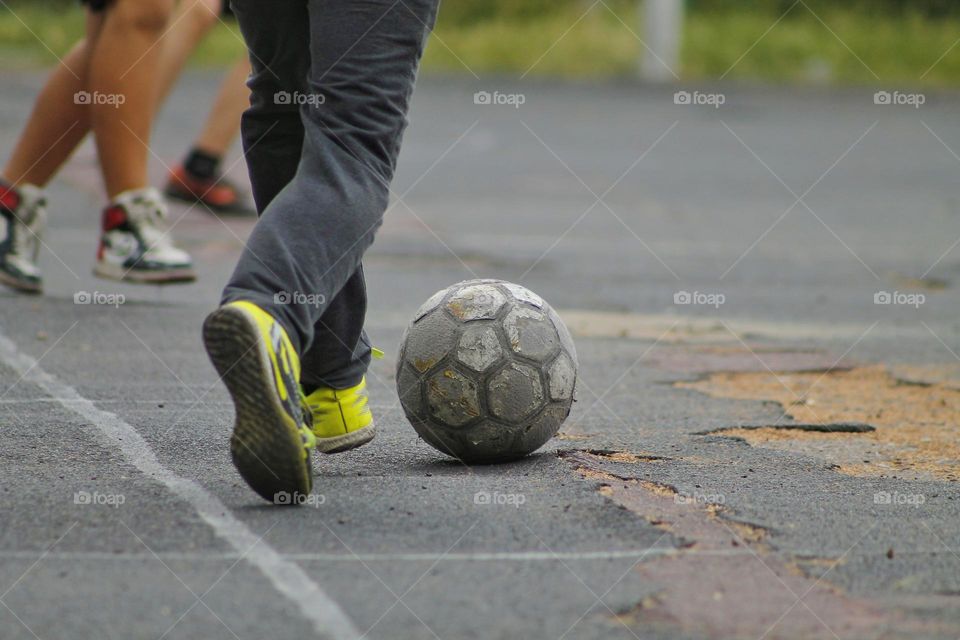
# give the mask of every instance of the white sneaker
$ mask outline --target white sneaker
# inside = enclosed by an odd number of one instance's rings
[[[103,212],[101,239],[94,274],[104,278],[143,283],[160,283],[189,282],[196,279],[191,258],[187,253],[175,247],[166,225],[167,207],[158,190],[152,187],[120,193]]]
[[[30,293],[42,293],[42,276],[37,263],[42,234],[45,228],[47,216],[45,199],[43,193],[38,187],[31,185],[24,185],[14,188],[0,184],[0,282],[20,291]]]

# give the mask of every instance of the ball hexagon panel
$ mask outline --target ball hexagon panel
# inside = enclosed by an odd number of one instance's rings
[[[485,419],[465,430],[461,440],[464,452],[460,457],[469,456],[470,459],[478,461],[491,461],[506,460],[518,457],[518,450],[515,446],[520,438],[519,430]]]
[[[513,424],[521,423],[539,410],[545,403],[544,392],[539,373],[531,367],[522,363],[510,362],[507,366],[493,375],[488,382],[487,389],[488,405],[493,416]]]
[[[405,345],[404,354],[406,361],[422,374],[436,366],[455,347],[457,340],[457,325],[440,310],[435,310],[419,320],[410,328]]]
[[[555,435],[568,415],[570,410],[569,405],[549,405],[539,415],[534,418],[521,435],[519,441],[515,446],[521,450],[532,451],[540,447]]]
[[[557,331],[563,348],[572,359],[575,365],[578,362],[575,344],[571,335],[567,327],[555,310],[548,306],[546,310]]]
[[[425,382],[426,390],[425,395],[428,408],[431,417],[438,422],[453,427],[461,427],[471,422],[481,415],[481,410],[479,392],[479,385],[471,378],[452,368],[446,367],[430,376]]]
[[[474,371],[483,372],[487,370],[499,361],[503,356],[503,352],[496,330],[492,324],[467,326],[461,334],[456,354],[457,360]]]
[[[501,285],[516,299],[536,307],[542,309],[545,303],[543,299],[538,295],[526,288],[516,284],[505,282]]]
[[[423,405],[419,375],[407,366],[401,366],[397,375],[397,387],[399,396],[406,413],[410,415],[418,416],[423,414]]]
[[[512,350],[517,354],[541,361],[546,360],[558,347],[560,343],[559,337],[552,321],[544,314],[537,310],[523,306],[515,306],[503,320],[503,327]]]
[[[485,283],[477,283],[465,287],[457,291],[447,302],[445,307],[453,316],[462,321],[466,321],[495,318],[507,300],[505,295],[493,284]]]
[[[549,390],[549,394],[552,400],[561,401],[572,399],[575,384],[576,374],[576,369],[571,359],[565,352],[561,352],[550,366],[547,372]]]

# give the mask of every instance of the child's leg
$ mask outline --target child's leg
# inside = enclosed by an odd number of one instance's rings
[[[435,15],[437,0],[371,1],[360,4],[346,1],[308,0],[311,62],[308,91],[324,101],[317,107],[308,103],[300,109],[306,130],[303,151],[295,178],[273,199],[252,234],[224,295],[224,301],[250,300],[281,321],[301,354],[313,347],[320,320],[332,327],[333,318],[325,317],[337,295],[356,273],[385,211],[409,101],[426,37]],[[249,146],[276,124],[276,113],[290,108],[275,103],[276,83],[254,72],[252,107],[243,118],[257,126],[243,132]],[[357,330],[363,322],[363,309],[344,306],[336,320]],[[257,0],[241,0],[233,2],[246,36],[244,11],[256,11]],[[311,296],[306,304],[285,304],[274,296],[285,291],[295,296]],[[275,153],[266,148],[257,162],[263,162]],[[274,59],[266,57],[264,68],[276,68]],[[255,60],[257,55],[256,43],[247,39]],[[251,172],[256,173],[254,158],[250,158]],[[250,23],[254,32],[266,27]]]
[[[223,81],[216,99],[210,111],[194,147],[211,155],[222,156],[226,153],[239,131],[242,114],[248,108],[250,91],[245,84],[251,70],[249,59],[244,55],[231,69]]]
[[[92,53],[88,91],[118,98],[113,104],[105,101],[90,105],[90,118],[96,141],[107,193],[111,199],[122,192],[142,188],[148,185],[147,166],[150,132],[156,105],[157,87],[156,75],[161,48],[156,44],[166,28],[173,9],[173,0],[113,0],[106,12],[101,33]]]
[[[222,0],[180,0],[176,10],[170,21],[170,28],[163,34],[161,55],[157,70],[157,83],[158,99],[161,104],[169,93],[193,52],[201,41],[220,20],[219,16],[222,6]]]
[[[2,178],[12,185],[31,184],[42,187],[46,185],[77,147],[89,131],[89,108],[79,96],[86,88],[90,53],[102,23],[102,14],[89,13],[87,21],[87,37],[76,45],[53,72],[37,99],[29,119],[2,173]]]
[[[181,165],[172,169],[166,191],[167,195],[191,203],[202,203],[204,207],[213,211],[237,213],[250,213],[249,207],[243,204],[238,189],[222,175],[220,167],[223,157],[239,133],[241,116],[249,104],[249,91],[245,85],[251,69],[247,56],[243,54],[227,74],[204,123],[199,137],[190,148]],[[181,0],[171,26],[164,38],[163,53],[160,66],[160,103],[165,98],[192,52],[203,38],[221,21],[221,14],[227,9],[225,0]]]
[[[215,212],[246,214],[252,212],[249,206],[245,204],[236,186],[224,176],[221,167],[223,159],[240,130],[242,114],[249,105],[250,92],[245,82],[250,72],[250,63],[245,55],[228,73],[208,114],[199,138],[191,146],[181,164],[172,169],[166,191],[167,195],[189,203],[201,203],[205,209]],[[299,154],[299,147],[291,147],[289,152],[295,161]]]
[[[368,369],[371,358],[371,345],[363,329],[367,306],[365,281],[361,265],[328,305],[325,313],[315,325],[313,342],[301,359],[301,383],[307,394],[320,387],[345,389],[358,384]]]
[[[264,29],[264,25],[276,12],[276,7],[241,2],[238,11],[241,28],[246,27],[245,36],[251,49],[254,94],[253,108],[243,116],[243,140],[258,211],[263,212],[277,195],[296,175],[304,138],[300,109],[294,104],[278,104],[273,98],[278,92],[305,94],[308,63],[308,40],[306,3],[302,2],[298,14],[290,16],[290,24],[299,24],[302,30]],[[366,339],[361,337],[366,304],[365,287],[362,270],[358,269],[354,275],[330,303],[324,318],[317,324],[316,333],[325,337],[314,340],[314,347],[303,355],[301,381],[309,392],[319,386],[343,388],[356,384],[366,370],[370,357],[370,348]],[[240,82],[245,91],[244,101],[250,103],[250,90]]]

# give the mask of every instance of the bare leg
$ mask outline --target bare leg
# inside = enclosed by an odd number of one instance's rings
[[[88,106],[74,97],[79,93],[86,90],[91,50],[103,22],[101,14],[89,14],[87,22],[87,37],[76,45],[52,73],[39,96],[29,119],[2,174],[3,179],[12,185],[31,184],[42,187],[46,185],[85,137],[90,127]]]
[[[185,66],[190,56],[200,42],[219,22],[219,15],[223,0],[181,0],[171,21],[171,27],[163,36],[163,51],[157,72],[158,84],[158,99],[161,104],[169,94],[176,80]]]
[[[206,120],[203,129],[194,147],[212,155],[223,156],[238,135],[242,114],[249,106],[249,98],[250,92],[246,85],[246,81],[251,69],[248,57],[244,55],[232,68],[222,83],[217,97]]]
[[[150,131],[156,104],[156,73],[162,47],[158,46],[173,8],[173,0],[115,0],[106,14],[101,32],[92,53],[88,91],[106,96],[119,97],[123,104],[96,103],[90,105],[90,119],[95,136],[107,193],[111,199],[122,192],[145,187],[148,183],[147,166]]]
[[[202,201],[206,207],[222,211],[246,212],[248,208],[242,205],[236,188],[220,176],[219,167],[221,160],[239,133],[241,115],[249,104],[249,91],[244,84],[251,69],[247,58],[244,54],[226,76],[198,139],[190,149],[180,166],[173,170],[167,189],[167,195],[189,202]],[[159,65],[157,95],[159,104],[165,100],[196,46],[219,23],[223,0],[181,0],[170,27],[163,37],[162,45],[163,51]]]
[[[222,160],[239,133],[242,114],[250,104],[250,93],[245,81],[249,75],[251,65],[245,54],[231,69],[222,82],[217,97],[210,110],[201,132],[179,166],[172,171],[167,188],[167,195],[186,202],[201,202],[206,209],[225,213],[248,214],[253,212],[236,186],[223,176],[221,169]]]

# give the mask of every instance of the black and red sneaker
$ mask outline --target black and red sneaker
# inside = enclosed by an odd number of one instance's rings
[[[190,204],[200,203],[215,213],[220,213],[240,215],[255,215],[255,210],[248,205],[240,195],[240,191],[233,183],[220,174],[210,178],[201,178],[192,174],[182,166],[177,166],[171,170],[165,193],[168,197]]]
[[[0,182],[0,282],[16,290],[27,293],[42,293],[42,277],[37,261],[42,236],[46,223],[46,203],[42,190],[32,185],[22,185],[16,188]]]

